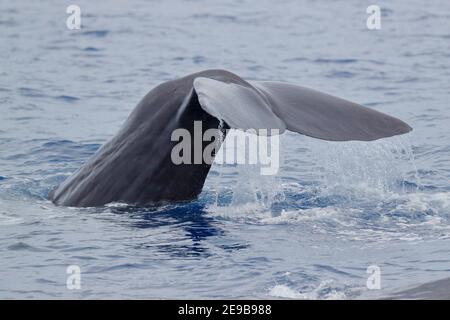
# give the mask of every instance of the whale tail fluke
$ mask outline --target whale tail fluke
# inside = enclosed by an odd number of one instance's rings
[[[315,138],[332,141],[346,141],[353,140],[370,141],[406,133],[412,130],[410,126],[401,120],[355,103],[324,93],[296,85],[278,82],[254,81],[243,84],[228,83],[204,77],[197,77],[193,82],[200,104],[205,111],[214,116],[225,121],[231,128],[246,129],[279,129],[281,134],[286,129]]]
[[[354,103],[313,90],[289,84],[272,82],[248,82],[233,73],[223,70],[207,70],[161,84],[153,89],[140,101],[116,136],[106,143],[81,167],[50,193],[49,197],[55,204],[69,206],[99,206],[112,202],[121,202],[141,204],[194,199],[201,192],[210,168],[210,162],[176,164],[172,158],[172,151],[179,142],[171,140],[175,130],[180,129],[196,137],[196,121],[202,122],[202,134],[210,129],[228,128],[251,129],[279,129],[278,133],[289,130],[320,139],[336,141],[357,140],[369,141],[410,132],[411,128],[400,120]],[[203,140],[200,150],[202,154],[208,143]],[[189,146],[198,151],[192,139]]]

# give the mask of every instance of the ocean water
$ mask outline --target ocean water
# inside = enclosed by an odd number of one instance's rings
[[[366,29],[367,1],[182,1],[53,1],[0,1],[0,298],[245,298],[344,299],[379,298],[429,282],[450,277],[450,18],[448,1],[376,1],[382,9],[381,30]],[[161,82],[207,68],[225,68],[251,80],[282,80],[321,90],[360,103],[402,119],[415,129],[408,135],[371,142],[329,143],[290,133],[281,136],[281,167],[278,176],[260,176],[256,166],[214,164],[199,200],[160,207],[135,207],[116,203],[99,208],[77,208],[57,207],[47,200],[47,193],[75,170],[116,133],[134,106],[150,89]],[[81,30],[66,29],[66,6],[77,3],[81,9]],[[81,272],[81,289],[69,290],[66,286],[69,265],[79,265]],[[367,267],[380,267],[380,289],[369,290]]]

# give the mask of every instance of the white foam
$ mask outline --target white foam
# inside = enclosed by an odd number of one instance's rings
[[[348,298],[343,290],[343,289],[333,287],[334,281],[332,280],[325,280],[320,282],[318,286],[312,290],[307,292],[300,292],[286,285],[278,284],[273,287],[269,290],[268,295],[273,297],[293,299],[301,299],[316,300],[320,299],[327,300],[340,300]]]
[[[275,285],[274,287],[270,289],[268,294],[271,296],[280,298],[299,299],[307,299],[309,298],[305,295],[285,285]]]

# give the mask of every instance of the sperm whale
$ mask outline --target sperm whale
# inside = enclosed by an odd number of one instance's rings
[[[165,82],[152,89],[137,105],[116,135],[102,146],[88,161],[49,194],[49,199],[57,205],[81,207],[100,206],[113,202],[122,202],[140,205],[170,201],[190,200],[196,198],[201,192],[212,163],[204,161],[197,163],[173,163],[171,153],[177,142],[171,140],[172,132],[180,128],[194,134],[194,123],[201,121],[203,134],[208,129],[221,130],[225,136],[227,128],[248,129],[278,129],[281,133],[287,130],[319,139],[334,141],[347,141],[351,140],[370,141],[407,133],[413,129],[401,120],[355,103],[311,89],[287,83],[267,81],[247,81],[235,74],[225,70],[214,69],[199,72],[177,79]],[[205,149],[208,143],[204,142],[201,148]]]

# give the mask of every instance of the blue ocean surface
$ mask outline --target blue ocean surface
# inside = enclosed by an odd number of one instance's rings
[[[382,10],[381,30],[366,29],[368,1],[251,1],[247,0],[221,1],[192,0],[186,1],[0,1],[0,298],[239,298],[352,299],[385,297],[402,290],[450,276],[450,17],[448,1],[376,1]],[[148,91],[161,82],[208,68],[224,68],[250,80],[275,80],[296,83],[351,100],[402,119],[415,128],[410,134],[372,142],[326,142],[287,132],[281,138],[281,166],[278,176],[260,176],[257,166],[214,164],[198,200],[156,207],[136,207],[116,202],[100,208],[57,207],[47,200],[47,193],[75,171],[105,142],[117,132],[131,110]],[[66,7],[76,3],[81,9],[81,30],[68,30]],[[67,267],[73,265],[81,267],[81,289],[67,289]],[[380,289],[370,290],[366,285],[374,266],[380,268]]]

